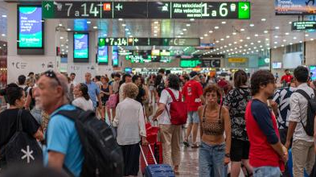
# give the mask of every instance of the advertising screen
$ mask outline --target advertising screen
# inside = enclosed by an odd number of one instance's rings
[[[18,6],[18,48],[39,49],[43,48],[43,28],[42,15],[42,11],[41,6],[33,6],[29,5],[31,6]]]
[[[280,62],[273,62],[272,65],[273,70],[274,69],[278,69],[282,68],[282,63]]]
[[[112,51],[112,66],[117,67],[119,66],[119,62],[118,47],[117,46],[113,46]]]
[[[74,45],[73,49],[74,49],[73,53],[73,57],[75,62],[88,62],[89,56],[89,34],[87,33],[74,33],[73,37],[74,41],[73,45]]]
[[[103,64],[107,65],[108,63],[108,47],[106,46],[100,46],[98,47],[98,51],[97,60],[98,64]]]
[[[275,7],[276,15],[311,15],[316,14],[316,7],[315,0],[275,0]]]
[[[309,69],[310,69],[310,73],[312,73],[311,79],[314,81],[315,79],[316,81],[316,66],[310,66]]]

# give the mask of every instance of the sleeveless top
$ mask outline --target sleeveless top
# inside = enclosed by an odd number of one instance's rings
[[[104,88],[102,84],[101,89],[103,92],[109,92],[110,90],[109,91],[109,86],[108,84],[107,88]],[[109,98],[109,95],[103,94],[102,99],[102,100],[106,100],[106,102]]]
[[[224,131],[224,120],[223,122],[221,114],[222,110],[222,106],[221,104],[219,113],[218,117],[218,120],[214,121],[215,120],[207,120],[205,116],[206,110],[207,105],[203,107],[202,124],[202,130],[205,135],[223,135]]]

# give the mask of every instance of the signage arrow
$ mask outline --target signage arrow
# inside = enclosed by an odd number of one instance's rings
[[[245,5],[241,7],[245,12],[246,10],[247,12],[248,8],[247,4],[243,4]]]
[[[45,6],[45,7],[47,10],[48,12],[49,10],[51,7],[51,6],[48,2]]]

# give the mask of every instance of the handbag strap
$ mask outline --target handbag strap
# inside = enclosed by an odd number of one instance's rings
[[[16,128],[17,132],[19,132],[23,131],[22,122],[21,118],[22,116],[22,111],[23,113],[22,109],[20,109],[18,110],[17,121],[17,130]]]
[[[172,91],[168,88],[164,89],[169,93],[172,98],[173,102],[180,102],[181,100],[181,95],[182,97],[180,90],[179,93],[179,97],[178,101],[175,97],[175,96]]]

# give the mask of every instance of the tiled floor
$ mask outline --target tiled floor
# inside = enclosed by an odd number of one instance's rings
[[[181,158],[180,173],[179,177],[196,177],[199,175],[198,170],[198,149],[188,148],[182,147],[181,150]]]

